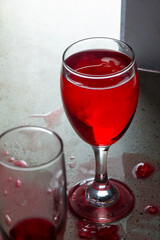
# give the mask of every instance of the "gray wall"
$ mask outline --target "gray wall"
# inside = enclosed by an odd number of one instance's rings
[[[141,68],[156,71],[160,71],[160,0],[122,0],[122,6],[121,29],[121,39],[125,41],[132,46],[133,49],[135,50],[138,67]]]

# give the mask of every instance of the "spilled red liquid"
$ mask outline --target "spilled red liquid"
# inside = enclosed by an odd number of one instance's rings
[[[145,178],[149,177],[154,173],[155,169],[152,165],[148,163],[145,163],[141,162],[143,163],[138,163],[133,169],[132,171],[133,175],[137,178]]]
[[[31,116],[34,117],[39,117],[44,119],[47,124],[47,127],[50,127],[55,128],[58,124],[60,121],[61,116],[63,112],[63,108],[61,107],[58,109],[45,114],[35,114]]]
[[[147,205],[149,206],[145,207],[145,209],[144,209],[146,213],[149,213],[153,215],[160,215],[160,207],[159,207],[155,205]]]
[[[79,220],[77,223],[78,232],[78,236],[81,238],[89,239],[104,240],[120,240],[120,238],[118,232],[118,226],[116,225],[104,225],[100,226],[93,223],[91,223],[85,220]]]

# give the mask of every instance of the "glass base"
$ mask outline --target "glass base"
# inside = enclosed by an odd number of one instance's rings
[[[110,183],[117,189],[119,196],[117,200],[115,202],[108,206],[104,207],[95,207],[89,204],[86,200],[85,193],[86,189],[93,181],[93,179],[88,179],[90,180],[85,180],[80,182],[74,186],[69,190],[69,204],[71,209],[74,213],[80,217],[93,222],[98,223],[106,223],[113,222],[124,217],[125,216],[130,213],[134,206],[135,200],[133,192],[131,191],[127,185],[122,182],[119,181],[114,179],[109,179]]]

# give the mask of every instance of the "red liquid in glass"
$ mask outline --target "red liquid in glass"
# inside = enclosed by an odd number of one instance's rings
[[[112,144],[118,140],[126,131],[134,115],[138,99],[138,73],[134,74],[130,79],[127,72],[116,76],[110,75],[121,71],[131,63],[131,59],[127,56],[119,52],[103,50],[87,50],[89,51],[80,52],[72,55],[65,61],[68,66],[80,73],[85,75],[85,78],[66,71],[64,67],[62,71],[61,82],[61,89],[64,108],[69,119],[72,125],[80,137],[85,141],[93,145],[99,145],[104,146]],[[93,75],[95,79],[88,78]],[[105,76],[99,80],[99,76]],[[107,74],[108,78],[105,77]],[[124,83],[127,78],[128,80]]]
[[[58,239],[55,227],[54,226],[51,222],[48,221],[43,219],[36,218],[34,219],[30,219],[24,220],[15,225],[10,231],[10,239],[13,240],[50,240],[54,240]]]

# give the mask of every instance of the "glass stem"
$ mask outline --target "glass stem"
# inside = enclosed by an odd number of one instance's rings
[[[109,146],[105,147],[99,147],[93,146],[94,154],[95,154],[96,166],[95,183],[97,182],[99,185],[99,183],[104,184],[108,183],[107,166],[107,158],[108,154]]]
[[[88,186],[88,187],[86,190],[86,199],[88,202],[90,204],[96,207],[105,207],[111,205],[118,197],[118,193],[115,187],[113,187],[110,183],[108,179],[107,170],[107,158],[108,154],[109,146],[103,147],[96,146],[92,146],[94,151],[96,163],[96,169],[95,178],[92,184]]]

